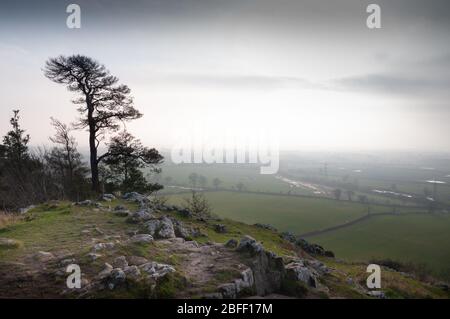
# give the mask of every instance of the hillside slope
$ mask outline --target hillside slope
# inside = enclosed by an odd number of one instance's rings
[[[382,290],[375,292],[366,289],[367,264],[342,261],[320,247],[297,240],[288,234],[280,234],[268,225],[249,225],[226,219],[195,217],[187,210],[165,205],[151,207],[140,194],[132,194],[124,200],[106,198],[101,202],[87,201],[80,203],[52,202],[38,206],[24,213],[20,219],[0,227],[0,298],[247,298],[263,297],[286,298],[449,298],[448,286],[430,281],[421,281],[413,275],[382,267]],[[68,289],[66,285],[66,267],[70,264],[79,264],[82,274],[82,285],[80,289]]]

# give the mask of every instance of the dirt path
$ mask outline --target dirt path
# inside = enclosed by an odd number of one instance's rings
[[[158,241],[158,245],[162,245],[164,250],[169,254],[176,255],[180,262],[176,269],[185,276],[190,284],[190,286],[187,290],[182,292],[184,297],[192,296],[200,294],[209,288],[213,290],[221,283],[229,282],[238,278],[240,273],[248,267],[240,262],[239,255],[234,251],[223,246],[223,244],[197,245],[195,242],[185,241],[180,238]]]

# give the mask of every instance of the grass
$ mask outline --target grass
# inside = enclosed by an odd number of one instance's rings
[[[310,238],[312,240],[335,252],[337,256],[351,260],[391,259],[407,263],[422,264],[429,268],[435,276],[446,279],[450,279],[450,251],[447,246],[450,241],[450,215],[432,215],[418,214],[416,215],[384,216],[378,216],[348,228]]]
[[[300,234],[329,227],[346,222],[365,215],[367,211],[367,207],[361,204],[345,201],[338,202],[338,201],[316,198],[305,198],[271,195],[265,195],[230,192],[213,192],[204,194],[212,205],[214,213],[224,218],[228,218],[250,224],[259,223],[265,223],[274,226],[278,229],[284,231],[290,231],[297,234]],[[178,204],[182,204],[183,200],[187,195],[172,195],[169,200],[173,203]],[[374,212],[380,211],[384,208],[375,208]]]

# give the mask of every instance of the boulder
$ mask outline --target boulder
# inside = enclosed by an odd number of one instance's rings
[[[108,283],[107,284],[108,288],[112,290],[113,289],[119,285],[124,283],[126,280],[126,276],[125,272],[121,269],[120,268],[116,268],[112,270],[107,278],[108,279]]]
[[[180,216],[187,218],[191,218],[193,215],[193,214],[190,210],[186,208],[181,209],[177,208],[179,207],[173,206],[173,210],[179,211],[177,212],[181,215]]]
[[[138,256],[131,256],[129,257],[128,258],[128,262],[130,266],[139,266],[148,262],[148,260],[146,258]]]
[[[111,273],[114,268],[113,267],[113,266],[108,263],[105,263],[104,266],[103,270],[98,273],[97,278],[100,279],[104,279],[108,277]]]
[[[218,286],[218,290],[225,299],[234,299],[237,297],[236,286],[234,283],[228,283]]]
[[[138,211],[134,213],[133,213],[127,221],[133,223],[138,223],[147,221],[154,218],[154,217],[151,213],[151,211],[149,211],[146,209]]]
[[[107,250],[112,249],[115,247],[115,244],[111,242],[107,243],[98,243],[93,246],[93,251],[95,252],[103,250]]]
[[[120,217],[126,217],[130,216],[130,211],[128,210],[114,210],[113,214]]]
[[[128,263],[125,256],[120,256],[115,258],[112,265],[115,267],[113,268],[119,268],[123,269],[127,267],[128,267]]]
[[[253,238],[247,235],[241,239],[241,240],[237,248],[238,252],[247,252],[253,255],[255,255],[263,251],[263,246],[259,243]]]
[[[238,241],[235,239],[231,239],[229,240],[225,243],[225,247],[234,249],[235,248],[238,246]]]
[[[124,206],[122,205],[118,205],[114,207],[114,211],[123,211],[128,209]]]
[[[61,260],[59,263],[59,264],[61,267],[65,267],[71,264],[77,263],[75,262],[77,261],[73,258],[68,258]]]
[[[124,272],[127,278],[130,278],[135,280],[139,278],[141,275],[141,273],[139,269],[136,265],[132,265],[134,266],[128,266],[123,269]]]
[[[139,266],[139,269],[144,272],[150,277],[155,279],[160,278],[168,274],[169,273],[175,272],[175,268],[171,265],[163,264],[155,262],[149,262]]]
[[[298,261],[296,262],[292,262],[285,266],[287,280],[298,281],[302,282],[311,287],[312,287],[316,288],[318,283],[315,274],[307,267],[302,262]]]
[[[149,243],[153,241],[153,237],[149,234],[139,234],[135,235],[129,240],[133,243]]]
[[[192,237],[191,232],[188,228],[186,228],[182,222],[174,218],[171,218],[176,238],[177,237],[179,237],[185,239],[189,239]]]
[[[149,234],[153,236],[155,238],[165,239],[172,238],[176,238],[175,233],[174,226],[172,222],[168,217],[165,216],[158,219],[154,219],[150,220],[145,223],[145,226]]]

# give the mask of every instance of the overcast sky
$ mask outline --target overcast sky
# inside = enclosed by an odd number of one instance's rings
[[[450,151],[450,1],[442,0],[423,1],[413,0],[326,0],[239,0],[65,1],[1,1],[0,5],[0,84],[2,97],[0,101],[0,135],[8,131],[8,120],[15,108],[21,109],[24,127],[31,136],[33,145],[48,143],[48,136],[52,134],[49,120],[52,116],[69,123],[77,117],[76,107],[70,103],[73,95],[62,86],[51,82],[43,76],[42,68],[49,57],[78,53],[88,55],[104,63],[109,70],[132,89],[136,107],[144,114],[143,118],[127,125],[128,129],[150,146],[170,147],[182,138],[198,134],[217,140],[225,134],[248,135],[270,131],[277,135],[282,149],[358,150],[365,149]],[[366,28],[366,8],[369,3],[378,3],[381,7],[382,28],[374,30]],[[81,29],[67,29],[65,6],[74,2],[81,6]],[[87,145],[87,134],[80,132],[76,134],[81,146]]]

